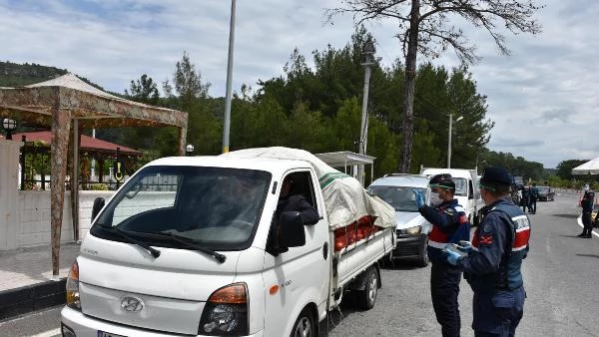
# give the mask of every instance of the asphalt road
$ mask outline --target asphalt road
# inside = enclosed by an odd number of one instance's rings
[[[555,202],[538,202],[538,213],[531,216],[532,224],[531,250],[524,264],[525,286],[528,296],[525,306],[525,315],[516,333],[520,336],[599,336],[599,237],[595,236],[592,240],[575,237],[582,231],[576,220],[581,208],[576,207],[576,196],[558,195]],[[429,291],[430,268],[417,268],[404,265],[396,268],[383,270],[383,284],[375,308],[366,312],[354,311],[350,301],[341,308],[342,316],[336,312],[329,315],[330,337],[367,336],[440,336],[440,328],[434,317]],[[0,322],[0,336],[14,337],[23,336],[49,337],[58,335],[60,308],[55,308],[5,322]],[[470,327],[472,318],[471,307],[472,292],[464,280],[461,285],[460,304],[462,315],[462,336],[474,336]]]

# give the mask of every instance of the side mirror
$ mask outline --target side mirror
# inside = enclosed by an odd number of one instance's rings
[[[306,239],[303,221],[300,212],[294,211],[290,211],[288,212],[284,212],[280,215],[280,219],[279,223],[281,236],[279,244],[281,248],[300,247],[306,245]]]
[[[102,208],[104,207],[105,203],[105,199],[101,197],[95,198],[92,210],[91,221],[93,222]]]

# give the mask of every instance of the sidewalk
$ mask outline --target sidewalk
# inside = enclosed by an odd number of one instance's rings
[[[72,263],[79,253],[80,246],[72,242],[72,244],[62,244],[60,252],[60,271],[58,279],[52,277],[51,248],[47,246],[0,252],[0,321],[5,319],[29,312],[57,305],[63,304],[65,300],[65,281]]]

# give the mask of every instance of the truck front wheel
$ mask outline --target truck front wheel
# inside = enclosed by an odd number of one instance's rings
[[[372,309],[375,304],[378,291],[379,279],[379,275],[377,270],[375,267],[371,267],[366,271],[365,280],[365,286],[364,290],[356,291],[356,299],[357,305],[360,309],[367,310]]]
[[[292,330],[290,337],[316,337],[316,327],[313,315],[311,314],[309,310],[304,309],[300,314],[295,323]]]

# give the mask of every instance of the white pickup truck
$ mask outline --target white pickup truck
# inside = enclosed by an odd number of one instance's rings
[[[374,306],[381,280],[378,261],[393,250],[395,245],[394,209],[380,199],[368,195],[357,180],[331,168],[306,151],[283,148],[263,148],[238,151],[215,157],[177,157],[160,159],[149,163],[132,176],[106,204],[99,198],[94,204],[92,228],[82,243],[80,254],[71,269],[67,282],[67,305],[62,309],[61,328],[63,336],[119,337],[124,336],[319,336],[319,323],[326,318],[328,312],[338,306],[346,292],[355,292],[358,304],[366,310]],[[283,212],[279,218],[274,217],[280,197],[282,185],[286,178],[293,178],[294,189],[316,208],[322,219],[315,225],[303,224],[299,212]]]

